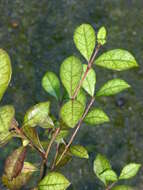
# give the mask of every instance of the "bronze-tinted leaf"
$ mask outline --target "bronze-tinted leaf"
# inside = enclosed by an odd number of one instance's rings
[[[7,189],[13,190],[17,190],[21,189],[21,187],[27,184],[31,177],[33,173],[34,172],[38,169],[35,166],[28,162],[24,162],[24,164],[21,172],[17,177],[12,179],[12,180],[9,179],[7,175],[4,174],[2,177],[2,181],[5,186],[9,188]]]
[[[37,133],[35,128],[32,128],[28,126],[23,126],[22,129],[27,138],[32,142],[34,146],[35,146],[42,152],[44,152],[44,150],[40,142],[39,137]]]
[[[17,149],[9,156],[8,157],[6,160],[5,165],[4,172],[8,178],[10,180],[11,180],[16,177],[18,176],[21,171],[23,167],[24,160],[25,160],[26,153],[26,149],[25,147],[21,147]]]

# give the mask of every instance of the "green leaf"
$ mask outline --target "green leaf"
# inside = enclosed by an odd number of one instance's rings
[[[84,111],[84,107],[79,101],[75,100],[73,100],[75,101],[71,100],[69,101],[63,105],[60,111],[60,114],[62,119],[67,125],[68,126],[72,128],[74,128],[76,124],[77,124],[79,120],[82,116]]]
[[[94,165],[93,168],[94,172],[99,179],[105,184],[106,184],[106,178],[103,178],[105,177],[101,175],[105,172],[105,171],[110,170],[112,169],[110,164],[106,157],[100,154],[99,153],[94,161]]]
[[[106,42],[107,32],[105,27],[104,26],[100,28],[97,35],[97,40],[99,44],[104,45]]]
[[[83,82],[82,87],[83,87],[85,91],[87,91],[88,94],[92,96],[94,95],[96,80],[96,76],[95,71],[91,68],[88,73],[84,81]],[[83,74],[86,72],[87,66],[85,63],[83,66]]]
[[[81,61],[76,57],[75,56],[71,56],[69,57],[63,61],[63,62],[60,68],[60,74],[61,80],[69,95],[71,97],[73,96],[76,89],[80,81],[82,73],[83,68],[82,67]]]
[[[17,149],[9,156],[8,157],[6,160],[4,170],[5,175],[7,176],[9,180],[13,180],[12,179],[17,177],[21,171],[23,167],[24,160],[25,160],[26,153],[26,149],[25,147],[21,147]]]
[[[0,100],[1,100],[8,86],[11,79],[12,71],[10,58],[8,54],[4,50],[0,49]]]
[[[99,57],[98,57],[94,63],[99,66],[109,69],[113,70],[120,71],[126,70],[134,67],[137,67],[138,65],[135,59],[132,54],[125,50],[119,49],[114,49],[116,50],[111,50],[105,53],[104,53]]]
[[[118,180],[118,176],[117,175],[113,170],[109,169],[107,170],[100,175],[100,179],[103,179],[100,181],[103,181],[105,185],[109,182],[114,182]]]
[[[110,80],[102,86],[100,90],[97,92],[96,96],[109,96],[114,95],[126,89],[131,87],[128,83],[121,79],[114,79]]]
[[[35,129],[36,128],[32,128],[28,126],[24,126],[23,125],[22,130],[26,136],[33,144],[35,146],[42,152],[44,152],[44,150],[40,142],[39,137]]]
[[[41,102],[43,103],[39,103],[29,109],[26,113],[24,119],[24,126],[27,126],[34,127],[38,125],[41,127],[46,128],[52,128],[54,125],[52,120],[49,116],[50,106],[50,102]]]
[[[101,124],[107,122],[111,121],[110,120],[108,116],[107,116],[105,112],[104,113],[101,109],[95,108],[91,110],[86,116],[84,120],[85,123],[92,125],[96,125]]]
[[[77,157],[82,158],[88,159],[89,157],[87,150],[82,146],[80,145],[75,145],[70,147],[70,151],[72,154],[73,155]]]
[[[77,95],[76,100],[80,102],[84,107],[86,106],[86,102],[87,98],[86,97],[86,93],[82,90],[84,89],[80,89]]]
[[[14,117],[15,113],[14,107],[9,105],[1,107],[0,108],[0,146],[2,146],[6,144],[12,137],[13,135],[11,131],[10,133],[11,124],[12,126],[12,121]]]
[[[64,166],[69,162],[72,160],[72,155],[69,150],[66,152],[60,161],[58,160],[60,159],[62,154],[65,149],[65,145],[64,144],[60,144],[58,151],[58,155],[57,156],[55,165],[55,169],[58,169]]]
[[[52,189],[57,190],[65,190],[69,187],[70,183],[62,174],[56,172],[52,172],[50,173],[45,177],[44,178],[39,184],[39,186],[38,184],[39,190],[54,190]]]
[[[122,169],[119,179],[129,179],[135,176],[139,170],[141,166],[140,164],[132,163],[131,163],[127,165]]]
[[[44,76],[42,80],[42,85],[43,87],[49,94],[53,96],[58,100],[60,99],[60,83],[58,78],[55,73],[51,72],[47,72]]]
[[[95,31],[93,27],[91,25],[87,24],[84,24],[80,25],[80,26],[76,28],[74,35],[74,42],[77,48],[87,61],[89,61],[91,57],[95,47],[96,41]]]
[[[111,190],[133,190],[133,188],[128,186],[122,185],[120,185],[115,187]]]
[[[23,167],[20,174],[17,177],[12,179],[13,180],[9,180],[9,178],[4,174],[2,177],[2,181],[4,185],[8,187],[8,189],[13,190],[17,190],[21,189],[21,187],[27,184],[31,177],[34,172],[38,170],[37,169],[35,166],[28,162],[24,162]]]

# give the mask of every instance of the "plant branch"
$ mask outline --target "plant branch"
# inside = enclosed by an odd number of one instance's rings
[[[59,149],[59,144],[57,144],[56,149],[56,151],[53,163],[52,164],[51,170],[54,170],[56,161],[58,155]]]
[[[60,131],[60,128],[57,128],[53,134],[53,135],[49,144],[46,152],[45,155],[46,161],[48,158],[48,156],[52,145]]]
[[[65,148],[65,149],[61,155],[57,163],[57,164],[61,161],[63,157],[66,153],[68,149],[72,143],[76,135],[80,128],[83,121],[87,114],[89,110],[93,104],[95,100],[95,97],[92,97],[90,102],[85,111],[78,124],[75,130],[68,143]]]
[[[96,49],[95,50],[94,54],[93,55],[89,61],[88,64],[87,68],[85,72],[78,85],[76,89],[72,98],[74,100],[76,97],[83,83],[83,82],[85,79],[88,73],[91,68],[98,53],[101,47],[101,46],[102,45],[98,44]]]

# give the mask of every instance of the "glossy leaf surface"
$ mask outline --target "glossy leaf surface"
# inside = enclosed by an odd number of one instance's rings
[[[92,55],[93,51],[95,47],[96,42],[96,38],[94,29],[91,25],[87,24],[84,24],[80,25],[80,26],[76,28],[74,35],[74,42],[77,48],[87,61],[89,61]]]
[[[54,125],[52,120],[49,116],[50,108],[50,102],[41,102],[43,103],[39,103],[29,109],[26,113],[24,119],[24,126],[34,127],[38,125],[39,126],[43,127],[44,128],[52,128]]]

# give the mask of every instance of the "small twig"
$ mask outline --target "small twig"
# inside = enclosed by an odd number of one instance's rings
[[[96,48],[94,53],[90,60],[89,60],[87,68],[85,72],[78,85],[76,89],[72,98],[74,100],[76,97],[82,85],[84,80],[85,80],[86,77],[94,62],[95,58],[97,55],[101,47],[101,46],[102,45],[98,44],[97,48]]]
[[[59,149],[59,144],[57,144],[56,148],[56,152],[53,163],[51,169],[52,170],[54,170],[56,161],[58,155]]]
[[[84,113],[79,122],[73,134],[70,139],[70,140],[66,146],[65,149],[61,155],[58,161],[57,160],[57,164],[61,161],[63,157],[66,153],[68,149],[72,143],[76,135],[80,128],[83,121],[87,114],[89,110],[93,104],[95,100],[95,97],[92,97],[92,98]]]
[[[114,187],[117,182],[113,182],[112,184],[108,186],[105,190],[110,190]]]
[[[53,135],[49,144],[46,152],[45,155],[46,161],[48,158],[48,156],[52,145],[60,131],[60,128],[57,128],[53,134]]]

